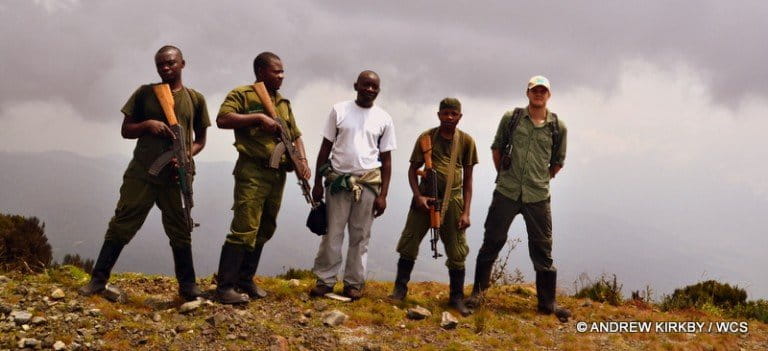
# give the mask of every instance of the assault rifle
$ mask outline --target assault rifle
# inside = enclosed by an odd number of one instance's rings
[[[194,167],[192,161],[190,145],[188,143],[186,135],[179,124],[174,109],[174,99],[168,84],[162,83],[152,86],[153,90],[158,100],[174,136],[172,148],[162,154],[154,161],[150,167],[149,172],[152,176],[157,176],[163,168],[175,158],[177,165],[176,170],[181,193],[185,220],[188,230],[192,231],[194,227],[200,226],[194,222],[191,216],[191,208],[194,206],[193,201],[193,190],[192,185],[194,174]]]
[[[420,146],[424,156],[424,170],[417,170],[417,175],[421,177],[421,183],[423,184],[424,192],[422,195],[431,198],[428,202],[429,207],[430,225],[430,229],[431,235],[430,244],[434,259],[444,256],[438,252],[437,245],[440,237],[441,215],[441,201],[439,197],[436,172],[433,167],[432,160],[432,149],[431,136],[427,134],[419,139]]]
[[[296,149],[289,135],[289,130],[284,119],[278,116],[271,98],[263,82],[257,82],[252,87],[263,105],[267,115],[280,124],[281,132],[277,139],[278,142],[269,161],[269,166],[276,169],[278,168],[283,155],[286,154],[291,166],[295,171],[300,163],[300,154]],[[312,199],[311,190],[308,180],[301,178],[297,172],[298,183],[302,190],[303,195],[306,201],[310,204],[313,209],[320,205]]]

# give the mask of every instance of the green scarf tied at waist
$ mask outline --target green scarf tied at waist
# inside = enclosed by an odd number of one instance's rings
[[[320,168],[320,172],[325,178],[325,186],[330,188],[331,194],[335,194],[341,191],[349,191],[353,193],[354,201],[359,201],[364,186],[370,189],[378,196],[380,192],[380,188],[382,182],[380,169],[373,170],[366,173],[361,176],[357,176],[350,174],[339,173],[333,170],[329,162]]]

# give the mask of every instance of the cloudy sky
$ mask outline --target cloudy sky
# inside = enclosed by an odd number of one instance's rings
[[[352,83],[359,70],[374,69],[382,76],[382,92],[377,102],[394,116],[400,149],[394,153],[395,169],[394,191],[407,201],[405,173],[409,153],[418,132],[436,124],[436,103],[445,96],[457,96],[465,106],[460,127],[475,137],[480,150],[470,235],[472,265],[482,237],[482,225],[493,187],[489,146],[501,114],[524,103],[524,84],[531,75],[542,74],[551,79],[553,95],[549,106],[569,125],[569,153],[564,171],[554,181],[555,259],[566,282],[581,274],[617,273],[634,290],[648,284],[665,290],[704,279],[718,279],[745,286],[752,295],[768,298],[768,279],[760,268],[768,265],[764,252],[768,247],[768,182],[764,136],[768,127],[768,71],[761,62],[768,62],[768,49],[764,44],[768,3],[756,1],[647,1],[635,4],[612,1],[525,2],[404,1],[400,2],[322,1],[193,1],[177,2],[139,1],[15,0],[0,2],[0,125],[0,152],[69,151],[86,156],[130,155],[134,142],[119,138],[120,108],[138,84],[158,81],[152,54],[165,43],[180,46],[185,56],[184,83],[206,95],[212,119],[229,88],[253,81],[252,58],[264,49],[282,56],[287,74],[282,91],[291,100],[310,153],[315,155],[320,141],[319,130],[333,102],[353,98]],[[201,161],[234,161],[233,134],[212,127]],[[395,202],[386,214],[390,220],[404,216],[404,205]],[[515,265],[530,271],[526,252],[516,252]],[[523,225],[516,223],[510,234],[521,237]]]

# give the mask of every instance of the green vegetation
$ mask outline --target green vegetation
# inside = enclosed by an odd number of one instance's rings
[[[606,302],[614,306],[618,306],[622,303],[623,297],[621,292],[623,285],[618,283],[615,273],[611,281],[603,274],[597,281],[593,282],[587,277],[584,274],[580,279],[582,286],[574,297],[581,298],[588,298],[594,301],[601,302]]]
[[[660,307],[665,311],[688,309],[697,309],[715,315],[733,318],[742,318],[753,319],[768,323],[768,301],[762,299],[754,301],[747,301],[747,295],[746,290],[713,280],[709,280],[675,290],[673,294],[665,297],[662,302]]]
[[[735,286],[732,286],[726,283],[721,283],[714,280],[711,280],[687,286],[681,289],[676,289],[673,294],[664,298],[661,304],[662,309],[667,310],[690,308],[699,308],[708,304],[724,309],[729,309],[745,303],[747,296],[746,291]]]
[[[50,265],[52,258],[52,250],[47,238],[44,233],[45,229],[45,224],[40,222],[38,218],[34,217],[25,217],[17,215],[0,214],[0,269],[11,271],[40,272]]]

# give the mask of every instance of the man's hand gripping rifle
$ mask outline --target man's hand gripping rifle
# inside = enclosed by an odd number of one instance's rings
[[[176,162],[175,169],[177,173],[182,198],[185,220],[188,230],[191,231],[200,224],[194,223],[191,214],[191,209],[194,205],[193,200],[193,190],[192,185],[194,174],[194,167],[192,160],[190,145],[186,135],[179,124],[174,109],[174,99],[168,84],[162,83],[153,86],[153,90],[167,119],[169,125],[174,135],[172,148],[159,156],[150,167],[149,172],[152,176],[157,176],[163,168],[173,160]]]
[[[252,86],[255,92],[261,101],[267,115],[280,124],[280,134],[277,139],[279,140],[270,159],[269,163],[271,168],[278,169],[283,155],[286,154],[287,157],[293,170],[298,170],[302,157],[294,145],[290,137],[288,127],[285,122],[285,120],[277,115],[275,107],[269,94],[263,82],[257,82]],[[319,204],[312,199],[311,192],[311,188],[308,180],[301,178],[297,172],[298,183],[301,187],[304,198],[310,204],[312,208],[316,208]]]

